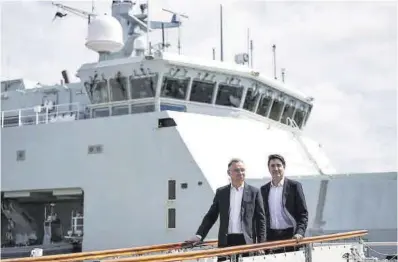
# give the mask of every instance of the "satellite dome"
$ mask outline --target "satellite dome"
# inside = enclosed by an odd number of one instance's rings
[[[94,51],[99,52],[116,52],[121,50],[124,45],[123,38],[123,31],[121,25],[117,19],[111,16],[105,15],[96,16],[94,20],[89,24],[88,30],[88,34],[87,38],[86,47]]]

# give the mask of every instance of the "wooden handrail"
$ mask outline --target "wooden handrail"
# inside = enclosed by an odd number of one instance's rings
[[[256,244],[222,248],[217,248],[209,250],[192,251],[181,253],[155,255],[151,255],[135,257],[131,257],[116,259],[112,259],[112,261],[124,262],[127,261],[135,262],[140,261],[145,261],[149,262],[160,261],[167,262],[205,258],[220,256],[227,256],[241,253],[261,251],[261,250],[278,248],[299,245],[321,242],[339,240],[363,236],[367,234],[367,230],[361,230],[342,233],[319,236],[305,238],[298,242],[293,239],[291,240],[275,241]],[[114,257],[134,255],[141,255],[146,253],[159,252],[183,248],[184,242],[179,243],[165,244],[149,246],[98,251],[68,254],[37,257],[33,257],[10,259],[2,260],[8,262],[33,261],[38,262],[43,261],[78,261],[90,259],[94,260],[99,259]],[[215,245],[218,241],[212,240],[204,242],[205,245]]]
[[[21,258],[5,259],[1,261],[8,262],[18,262],[25,261],[29,262],[60,261],[76,261],[90,259],[100,259],[115,256],[137,255],[141,255],[146,253],[159,252],[177,249],[181,249],[185,243],[183,242],[179,242],[177,243],[173,243],[156,245],[127,248],[106,250],[75,253],[66,254],[58,255],[51,255],[39,257],[29,257]],[[202,243],[208,246],[217,244],[218,240],[209,240]]]
[[[140,261],[153,262],[157,261],[168,262],[172,262],[184,260],[191,260],[203,258],[207,258],[219,256],[225,256],[249,252],[254,252],[269,249],[279,248],[298,245],[314,243],[319,242],[339,240],[363,236],[367,234],[367,230],[361,230],[359,231],[355,231],[319,236],[303,238],[302,240],[298,242],[294,239],[288,240],[267,242],[263,243],[248,245],[237,246],[233,247],[219,248],[211,250],[191,251],[190,252],[171,254],[146,256],[117,259],[111,260],[114,262],[136,262]]]

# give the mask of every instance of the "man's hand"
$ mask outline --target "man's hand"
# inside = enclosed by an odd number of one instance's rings
[[[201,241],[201,237],[197,235],[195,236],[194,236],[184,242],[195,244],[199,243]]]
[[[303,236],[299,234],[295,234],[293,237],[294,240],[295,238],[298,243],[303,237]]]

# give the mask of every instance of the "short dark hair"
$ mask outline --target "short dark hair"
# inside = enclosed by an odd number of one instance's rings
[[[244,163],[241,159],[237,158],[235,158],[231,159],[228,163],[228,168],[230,168],[232,164],[236,163],[240,163],[238,162],[243,163]]]
[[[284,157],[278,154],[272,154],[268,156],[268,167],[270,162],[270,161],[274,159],[277,159],[281,161],[284,168],[285,168],[286,165]]]

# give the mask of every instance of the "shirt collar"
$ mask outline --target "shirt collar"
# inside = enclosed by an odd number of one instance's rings
[[[273,184],[272,179],[271,182],[271,187],[283,187],[285,180],[285,178],[283,177],[280,182],[276,185]]]
[[[237,188],[235,188],[232,184],[231,182],[231,188],[236,190],[239,191],[243,190],[245,183],[243,182],[241,186]]]

